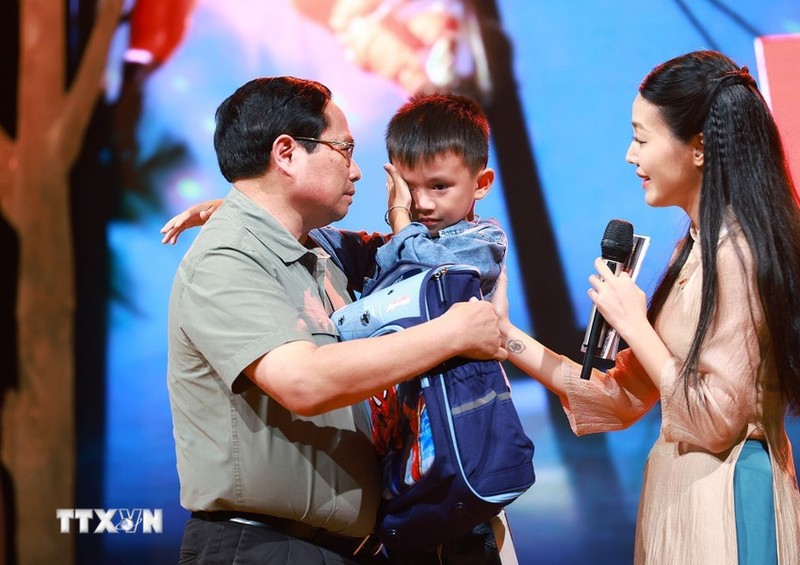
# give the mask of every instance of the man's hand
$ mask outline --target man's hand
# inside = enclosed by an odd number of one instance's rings
[[[460,302],[455,304],[438,319],[447,324],[452,331],[448,333],[452,339],[456,339],[462,356],[474,359],[495,359],[501,361],[507,358],[507,351],[503,348],[501,333],[498,326],[498,318],[493,305],[489,302],[472,297],[468,302]]]
[[[169,243],[173,245],[177,242],[178,237],[184,230],[204,224],[213,213],[220,207],[222,200],[216,199],[202,202],[194,205],[170,219],[161,229],[160,233],[165,234],[162,240],[163,245]]]

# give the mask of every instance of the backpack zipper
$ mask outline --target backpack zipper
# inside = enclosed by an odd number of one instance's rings
[[[439,305],[444,305],[446,302],[446,296],[443,282],[442,278],[447,272],[447,267],[442,267],[432,275],[436,282],[437,295],[439,300]]]

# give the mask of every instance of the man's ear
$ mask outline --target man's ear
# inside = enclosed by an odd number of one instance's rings
[[[271,157],[270,161],[281,170],[285,170],[292,165],[299,147],[295,139],[288,135],[282,134],[276,138],[271,149]]]
[[[693,159],[694,165],[698,167],[702,167],[704,163],[704,151],[703,136],[702,132],[694,136],[690,142],[693,149]]]
[[[480,200],[487,195],[495,179],[495,173],[493,169],[489,168],[485,168],[477,175],[477,185],[474,194],[474,200]]]

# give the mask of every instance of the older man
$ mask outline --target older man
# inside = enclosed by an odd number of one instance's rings
[[[217,110],[214,142],[222,175],[233,185],[222,206],[207,223],[184,258],[176,276],[170,301],[168,380],[183,506],[192,511],[181,547],[182,558],[203,562],[284,563],[382,563],[388,559],[371,537],[380,496],[376,455],[370,440],[370,423],[362,400],[457,355],[483,359],[505,357],[492,305],[481,301],[457,304],[440,318],[396,334],[340,343],[328,314],[349,301],[345,277],[309,236],[309,231],[345,217],[353,198],[360,171],[352,156],[354,144],[344,113],[331,99],[330,91],[320,83],[288,77],[251,80],[223,102]],[[399,352],[414,352],[401,363],[395,362]]]

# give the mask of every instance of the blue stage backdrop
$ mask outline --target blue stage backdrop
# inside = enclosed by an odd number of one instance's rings
[[[589,315],[588,280],[605,225],[612,218],[625,218],[652,241],[639,281],[650,292],[687,222],[679,209],[648,209],[635,171],[623,158],[631,138],[630,109],[640,81],[655,64],[685,52],[703,48],[718,48],[756,73],[754,39],[760,35],[800,33],[800,4],[795,0],[752,1],[582,0],[571,2],[500,0],[496,2],[388,1],[365,19],[327,13],[335,2],[198,0],[186,17],[186,31],[176,49],[155,68],[124,60],[133,38],[127,25],[120,28],[109,61],[107,102],[112,106],[133,95],[137,112],[125,114],[132,158],[125,162],[129,176],[123,193],[122,218],[108,226],[114,290],[109,306],[103,487],[97,498],[76,500],[78,508],[140,508],[163,509],[163,534],[102,535],[99,560],[110,563],[175,562],[187,512],[181,508],[166,384],[166,312],[172,277],[195,232],[185,233],[176,247],[161,246],[159,228],[170,216],[201,200],[225,196],[229,187],[219,173],[212,147],[215,107],[239,85],[257,76],[288,75],[316,79],[330,87],[349,120],[356,142],[355,157],[363,172],[351,211],[340,228],[384,231],[384,130],[389,118],[423,76],[455,81],[493,108],[493,148],[490,160],[499,177],[489,196],[478,204],[477,212],[506,226],[511,239],[508,266],[513,320],[536,336],[548,329],[535,327],[535,301],[522,276],[553,277],[567,296],[565,307],[550,313],[579,335]],[[644,460],[658,432],[658,414],[651,414],[628,431],[575,439],[561,411],[540,385],[510,369],[517,407],[536,446],[537,483],[508,509],[520,561],[524,564],[630,563],[635,518]],[[511,184],[542,196],[535,209],[508,205]],[[444,19],[457,23],[460,34],[444,42],[424,36]],[[549,251],[531,235],[552,232],[556,263],[541,262],[539,254]],[[399,42],[382,57],[370,54],[364,40]],[[406,48],[416,52],[419,68],[396,69]],[[501,74],[514,85],[511,102],[499,87]],[[570,335],[565,353],[577,359],[579,343]],[[414,40],[388,32],[399,27],[417,34]],[[800,434],[792,421],[792,436],[800,444]],[[563,272],[536,272],[554,265]],[[495,6],[498,28],[489,19]]]

